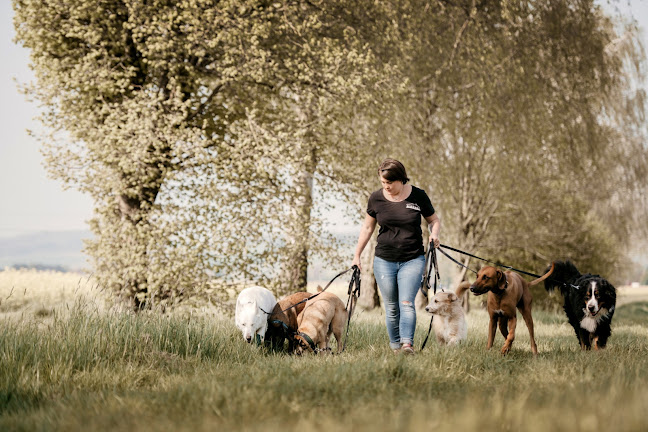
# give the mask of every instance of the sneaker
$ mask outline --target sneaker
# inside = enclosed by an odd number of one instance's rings
[[[401,350],[404,354],[409,355],[414,354],[415,352],[411,344],[407,343],[401,347]]]

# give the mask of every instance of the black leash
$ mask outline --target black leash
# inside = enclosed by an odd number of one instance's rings
[[[521,270],[517,269],[513,267],[501,264],[488,260],[458,249],[453,248],[449,246],[441,244],[440,246],[445,248],[462,254],[468,256],[490,263],[496,266],[501,267],[520,273],[531,276],[537,278],[543,277],[539,275]],[[445,252],[443,253],[451,259],[452,259]],[[468,269],[476,273],[473,269]],[[467,267],[459,263],[463,267]],[[458,261],[452,260],[456,263]]]
[[[426,254],[426,268],[424,277],[421,283],[421,290],[425,297],[428,297],[429,288],[431,287],[430,282],[430,278],[432,274],[433,267],[435,271],[434,294],[436,294],[437,287],[437,283],[440,279],[438,271],[436,252],[431,242],[428,251]]]
[[[339,352],[340,353],[344,352],[348,338],[351,317],[352,313],[355,308],[358,299],[360,295],[361,279],[361,272],[357,265],[352,266],[353,274],[349,283],[348,292],[348,298],[346,308],[348,316],[347,321],[347,325],[345,337],[344,342],[342,348]]]
[[[430,276],[432,272],[432,267],[434,267],[434,273],[435,275],[433,291],[433,295],[436,294],[438,282],[440,281],[437,258],[435,249],[433,243],[430,243],[426,257],[426,274],[422,282],[421,290],[427,299],[430,286]],[[425,347],[431,333],[434,315],[431,316],[428,332],[424,340],[420,349],[422,351]]]
[[[440,252],[446,256],[449,259],[458,265],[471,271],[476,274],[477,274],[477,272],[464,264],[457,260],[456,260],[441,248],[439,248]]]
[[[334,280],[352,270],[354,270],[354,276],[355,274],[355,270],[353,269],[357,269],[357,265],[339,273],[331,279],[322,291],[318,292],[318,293],[290,306],[287,308],[282,310],[282,312],[284,312],[300,304],[307,302],[307,301],[316,297],[328,289]]]
[[[541,278],[543,276],[532,273],[517,269],[513,267],[501,264],[488,260],[458,249],[446,245],[440,244],[439,250],[447,257],[452,261],[461,266],[471,271],[477,275],[477,272],[456,260],[443,250],[442,247],[446,248],[464,255],[484,261],[499,267],[501,267],[520,273],[537,278]],[[579,289],[577,285],[558,280],[554,278],[550,277],[549,279],[559,283],[565,286],[568,286],[572,288]]]

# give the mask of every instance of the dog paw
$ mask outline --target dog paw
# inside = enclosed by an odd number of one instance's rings
[[[501,354],[504,355],[508,354],[510,350],[510,346],[506,345],[504,346],[503,346],[501,350]]]

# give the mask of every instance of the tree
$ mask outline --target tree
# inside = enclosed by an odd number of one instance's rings
[[[400,37],[406,40],[398,57],[411,67],[406,71],[412,86],[411,98],[402,102],[401,139],[414,143],[402,156],[412,167],[413,175],[424,179],[444,217],[444,237],[461,249],[480,253],[513,265],[540,270],[551,260],[561,256],[573,257],[586,267],[608,274],[618,272],[630,234],[629,228],[637,213],[631,204],[620,199],[619,189],[634,197],[645,182],[646,151],[639,130],[643,117],[642,97],[635,101],[628,81],[645,60],[634,33],[629,27],[619,36],[611,20],[592,2],[564,1],[550,2],[408,2],[407,24]],[[605,222],[611,213],[619,230],[611,229]]]
[[[28,91],[47,108],[44,120],[53,132],[45,141],[46,162],[53,176],[91,195],[97,204],[91,226],[95,238],[87,243],[99,282],[133,300],[137,308],[165,301],[187,292],[213,292],[213,281],[243,283],[253,280],[276,283],[279,270],[289,275],[283,290],[304,288],[310,229],[316,225],[312,217],[312,181],[315,176],[336,178],[336,182],[320,182],[335,189],[350,181],[343,163],[332,165],[330,157],[343,155],[348,167],[357,151],[351,138],[338,145],[350,130],[346,116],[365,100],[361,94],[381,72],[373,65],[372,55],[345,22],[344,2],[289,2],[192,0],[187,2],[114,0],[99,3],[14,0],[17,39],[31,51],[32,65],[39,81]]]
[[[38,81],[29,91],[46,108],[44,119],[52,132],[44,147],[51,175],[93,196],[97,208],[91,224],[95,237],[87,246],[101,283],[134,300],[136,308],[194,293],[229,294],[213,284],[265,283],[282,292],[304,289],[308,261],[315,253],[336,261],[336,242],[324,233],[313,194],[316,188],[347,202],[352,213],[365,206],[367,190],[374,189],[375,167],[388,153],[406,162],[412,178],[429,191],[444,220],[444,236],[460,247],[535,267],[551,256],[577,254],[604,269],[618,268],[623,247],[640,213],[630,207],[631,197],[642,197],[638,185],[645,184],[646,149],[642,145],[643,100],[630,94],[628,66],[643,67],[643,55],[631,30],[620,37],[611,20],[591,1],[522,2],[413,0],[398,2],[297,1],[293,2],[189,0],[185,2],[114,0],[99,3],[15,0],[17,40],[30,49]],[[556,224],[549,219],[553,212],[570,212]],[[593,246],[605,239],[608,255]],[[613,231],[603,222],[613,217],[616,224]]]

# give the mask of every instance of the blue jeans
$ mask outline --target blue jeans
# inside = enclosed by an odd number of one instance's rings
[[[413,344],[414,335],[416,324],[416,314],[414,301],[421,284],[425,268],[425,256],[421,255],[411,260],[403,262],[391,262],[378,257],[374,257],[374,274],[385,304],[386,322],[391,348],[396,349],[406,343]]]

